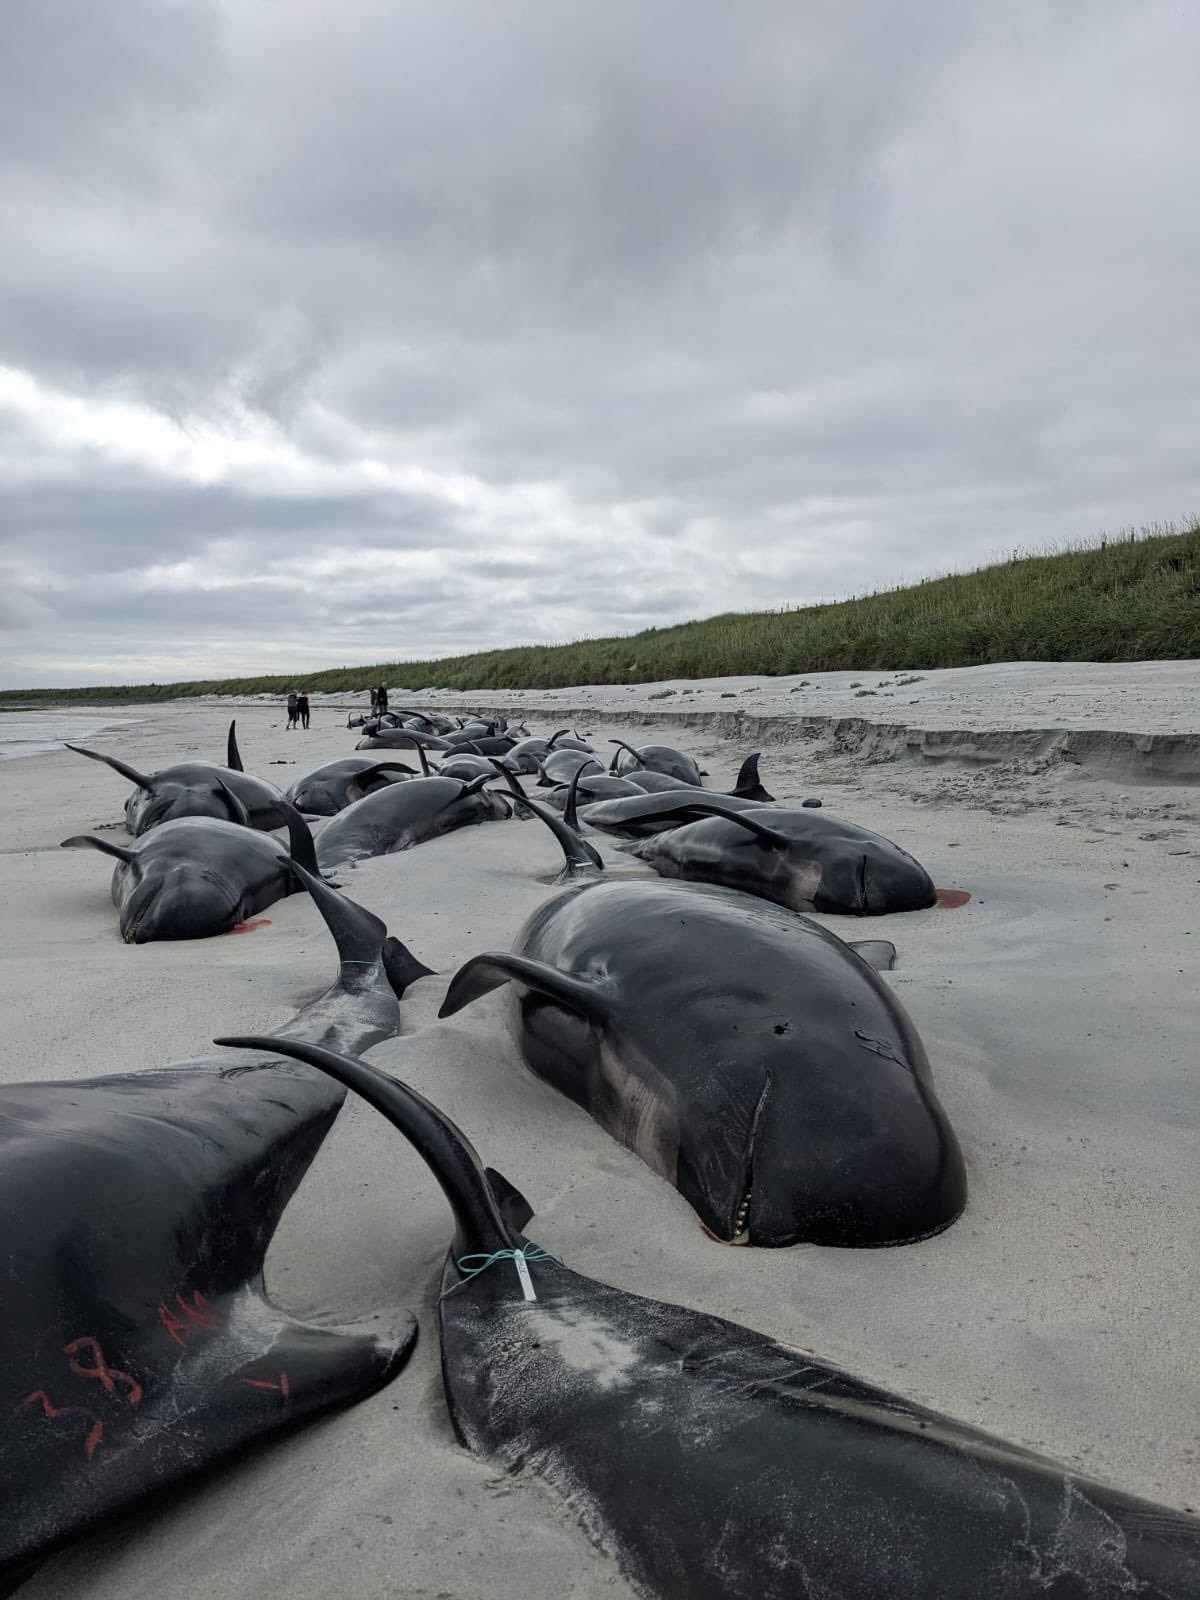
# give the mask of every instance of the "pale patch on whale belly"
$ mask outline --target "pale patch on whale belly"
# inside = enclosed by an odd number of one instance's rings
[[[650,1067],[646,1073],[659,1078],[659,1087],[649,1082],[645,1076],[631,1071],[606,1042],[601,1048],[600,1067],[606,1093],[603,1101],[589,1108],[595,1118],[610,1135],[640,1156],[647,1165],[674,1185],[677,1177],[679,1146],[679,1120],[674,1088]]]

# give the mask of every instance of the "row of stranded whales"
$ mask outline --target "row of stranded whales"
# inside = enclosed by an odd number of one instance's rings
[[[915,1028],[876,972],[895,958],[887,940],[848,944],[795,910],[886,911],[934,904],[931,880],[907,853],[866,829],[772,804],[750,756],[730,795],[703,789],[698,764],[669,746],[619,747],[623,776],[604,774],[587,743],[560,730],[537,752],[498,719],[458,725],[412,714],[382,733],[409,740],[423,771],[367,756],[297,781],[288,796],[329,805],[316,848],[298,811],[278,800],[290,845],[248,832],[248,807],[216,767],[178,788],[227,808],[188,825],[151,816],[135,791],[130,832],[153,830],[132,850],[111,849],[138,939],[179,866],[216,875],[220,849],[248,840],[270,852],[278,879],[305,884],[336,934],[343,963],[338,982],[275,1039],[219,1039],[251,1053],[222,1071],[219,1057],[148,1073],[0,1091],[0,1126],[19,1141],[0,1151],[0,1194],[9,1172],[21,1246],[0,1261],[0,1293],[27,1312],[5,1380],[17,1384],[16,1526],[0,1538],[0,1563],[11,1571],[127,1503],[276,1428],[369,1392],[401,1369],[416,1333],[411,1321],[388,1339],[291,1323],[263,1297],[262,1259],[281,1212],[336,1114],[342,1091],[278,1060],[293,1057],[366,1094],[413,1140],[447,1191],[459,1227],[439,1300],[445,1387],[459,1439],[511,1468],[528,1466],[563,1493],[588,1532],[644,1596],[841,1596],[1160,1597],[1200,1595],[1200,1539],[1194,1519],[1117,1494],[732,1323],[589,1282],[527,1242],[528,1204],[499,1174],[484,1173],[464,1135],[418,1095],[351,1057],[395,1030],[398,996],[425,971],[376,921],[313,874],[517,810],[539,817],[559,839],[567,888],[530,916],[511,950],[475,956],[452,979],[441,1017],[504,985],[521,1058],[677,1188],[716,1239],[758,1246],[904,1244],[947,1228],[966,1203],[965,1168]],[[661,875],[702,881],[608,880],[579,823],[636,838],[635,852]],[[517,770],[540,773],[562,818],[523,793]],[[58,1283],[81,1249],[100,1278]],[[55,1472],[71,1432],[84,1464]],[[150,1195],[151,1223],[114,1196]],[[162,881],[144,906],[135,897],[155,869]],[[56,1360],[68,1393],[46,1379]],[[502,777],[515,799],[484,788]]]
[[[762,785],[759,774],[760,753],[754,753],[743,761],[733,788],[729,791],[715,791],[703,788],[667,773],[645,768],[629,767],[622,776],[581,770],[550,796],[551,803],[565,804],[567,790],[575,784],[577,793],[585,802],[635,797],[664,792],[721,796],[739,802],[771,802],[775,798]]]
[[[266,1298],[263,1259],[284,1209],[338,1114],[345,1092],[324,1074],[297,1065],[285,1056],[217,1054],[161,1068],[75,1081],[18,1084],[0,1089],[0,1204],[6,1222],[0,1261],[0,1460],[4,1513],[0,1523],[0,1579],[11,1576],[92,1525],[274,1432],[374,1392],[404,1365],[416,1338],[416,1323],[408,1314],[391,1330],[317,1327],[294,1321]],[[404,989],[427,971],[376,917],[297,868],[336,942],[340,965],[337,980],[279,1031],[280,1040],[358,1052],[396,1032]]]
[[[136,837],[165,822],[183,816],[206,816],[241,822],[245,819],[230,804],[231,795],[239,803],[251,827],[268,831],[285,825],[286,819],[279,805],[280,792],[274,784],[244,771],[236,737],[236,723],[231,721],[227,742],[227,765],[223,767],[207,761],[182,762],[148,775],[117,759],[68,742],[66,748],[107,765],[136,785],[125,806],[127,832]]]
[[[188,816],[161,823],[126,846],[96,835],[77,835],[62,841],[63,848],[91,848],[116,859],[110,891],[118,911],[121,936],[126,943],[202,938],[224,934],[303,886],[292,869],[297,862],[314,875],[320,871],[312,836],[299,811],[281,799],[288,826],[288,843],[250,827],[244,809],[231,793],[229,798],[238,820]]]
[[[1200,1591],[1200,1527],[1195,1518],[1137,1499],[856,1377],[825,1361],[726,1319],[637,1295],[587,1278],[527,1240],[530,1206],[502,1176],[484,1167],[465,1133],[424,1097],[361,1060],[293,1040],[239,1036],[216,1041],[242,1050],[290,1054],[354,1090],[385,1115],[423,1157],[451,1204],[455,1228],[437,1303],[445,1397],[457,1437],[466,1448],[511,1470],[533,1472],[561,1496],[582,1527],[645,1600],[942,1600],[1121,1600],[1193,1600]]]

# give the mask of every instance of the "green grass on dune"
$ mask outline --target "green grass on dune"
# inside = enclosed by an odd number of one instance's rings
[[[486,651],[457,657],[183,683],[0,692],[0,702],[47,700],[156,700],[208,694],[282,693],[298,685],[314,693],[359,690],[382,680],[394,689],[537,689],[739,675],[947,668],[1017,660],[1122,661],[1200,657],[1200,519],[1180,528],[1169,525],[1052,553],[1018,554],[997,565],[841,602],[768,612],[732,613],[626,636]]]

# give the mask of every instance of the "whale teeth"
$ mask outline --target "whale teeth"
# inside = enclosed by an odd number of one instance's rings
[[[737,1243],[748,1243],[748,1235],[746,1231],[746,1224],[752,1197],[752,1190],[747,1190],[735,1215],[732,1242]]]

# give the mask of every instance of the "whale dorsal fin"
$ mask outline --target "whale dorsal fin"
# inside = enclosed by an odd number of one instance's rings
[[[153,777],[142,774],[117,758],[97,752],[68,742],[66,748],[94,760],[104,763],[137,786],[149,790],[153,788]]]
[[[477,999],[510,981],[514,981],[590,1019],[602,1020],[610,1010],[609,998],[600,986],[536,961],[507,952],[487,952],[470,960],[454,975],[438,1015],[443,1018],[453,1015]]]
[[[572,776],[568,789],[567,801],[564,811],[564,820],[570,828],[578,830],[579,825],[578,812],[578,792],[584,765],[581,764]]]
[[[503,1179],[504,1195],[498,1200],[493,1184],[466,1135],[442,1112],[413,1089],[360,1059],[341,1055],[305,1041],[273,1037],[240,1036],[217,1038],[215,1044],[242,1049],[265,1050],[293,1057],[332,1076],[363,1097],[380,1112],[411,1142],[433,1173],[451,1205],[457,1225],[455,1251],[458,1257],[470,1253],[491,1254],[500,1249],[511,1249],[517,1241],[504,1210],[514,1210],[517,1192]]]
[[[793,842],[785,833],[757,819],[753,811],[748,812],[725,806],[717,795],[695,799],[689,799],[678,804],[652,813],[656,818],[680,817],[688,821],[699,821],[711,817],[720,817],[743,828],[753,834],[764,844],[770,844],[780,848],[790,848]]]
[[[289,837],[289,851],[293,864],[297,863],[309,873],[319,875],[320,870],[317,858],[314,838],[307,822],[297,808],[282,796],[276,804],[284,813]]]
[[[734,788],[729,792],[736,797],[767,802],[771,802],[775,799],[760,782],[758,766],[761,752],[749,756],[742,762]]]
[[[252,826],[249,813],[240,798],[218,777],[216,781],[228,810],[230,820],[237,824],[248,828]]]
[[[238,746],[236,735],[236,719],[230,722],[227,739],[227,766],[234,771],[244,771],[244,767]]]
[[[638,767],[645,767],[646,763],[638,751],[625,741],[618,739],[610,739],[610,743],[619,747],[631,755]],[[608,772],[613,773],[617,772],[617,765],[619,758],[619,750],[615,752]]]
[[[565,882],[604,868],[603,859],[591,844],[582,838],[568,822],[530,799],[515,777],[500,761],[493,759],[492,763],[509,784],[526,808],[550,829],[562,849],[565,860],[565,867],[558,881]]]

